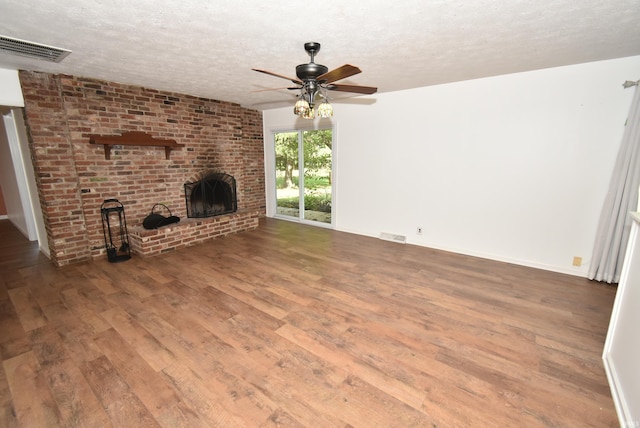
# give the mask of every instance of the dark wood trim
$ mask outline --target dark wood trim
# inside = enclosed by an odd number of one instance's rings
[[[126,132],[121,135],[89,135],[89,140],[90,144],[100,144],[104,146],[105,154],[105,159],[110,160],[110,154],[111,146],[118,145],[153,146],[161,146],[165,148],[165,158],[170,159],[170,152],[174,149],[184,147],[184,144],[178,144],[175,140],[155,138],[146,132],[138,131],[129,131],[131,132]]]

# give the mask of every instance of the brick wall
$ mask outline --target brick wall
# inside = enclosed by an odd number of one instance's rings
[[[25,115],[52,260],[58,267],[104,254],[104,243],[100,213],[100,205],[104,199],[115,198],[124,204],[129,228],[139,225],[155,203],[165,203],[178,217],[186,218],[183,184],[203,171],[216,170],[233,175],[237,183],[238,209],[264,216],[265,206],[262,116],[260,112],[243,108],[236,104],[86,78],[33,72],[19,72],[25,100]],[[116,146],[111,149],[111,160],[105,160],[103,146],[89,144],[89,134],[118,135],[127,131],[143,131],[157,138],[172,139],[185,146],[172,151],[167,161],[164,147]]]

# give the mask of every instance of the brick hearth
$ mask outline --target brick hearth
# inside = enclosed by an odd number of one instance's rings
[[[191,218],[183,219],[178,223],[151,230],[145,229],[140,226],[128,227],[132,253],[144,256],[151,256],[204,242],[213,238],[254,229],[258,227],[259,217],[256,212],[246,211],[239,211],[235,213],[205,218]]]

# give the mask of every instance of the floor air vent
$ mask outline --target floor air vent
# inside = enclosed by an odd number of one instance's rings
[[[406,236],[402,235],[397,235],[383,232],[380,236],[380,239],[398,243],[406,243]]]
[[[6,53],[53,62],[60,62],[72,51],[55,47],[35,43],[5,36],[0,36],[0,52]]]

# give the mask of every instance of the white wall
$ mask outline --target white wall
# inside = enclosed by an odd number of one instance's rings
[[[372,236],[385,232],[406,235],[409,243],[579,275],[586,276],[599,217],[634,89],[622,89],[623,81],[640,79],[640,60],[639,56],[628,58],[514,74],[370,96],[376,102],[370,105],[335,104],[333,122],[336,128],[337,194],[335,200],[335,229]],[[294,128],[296,119],[289,107],[264,112],[266,167],[273,163],[272,130]],[[267,214],[273,214],[273,177],[267,173]],[[573,256],[583,257],[582,267],[572,267]],[[423,227],[423,235],[416,235],[416,226]],[[364,73],[359,81],[367,84]]]
[[[0,106],[24,107],[24,101],[19,80],[18,70],[0,69]]]

